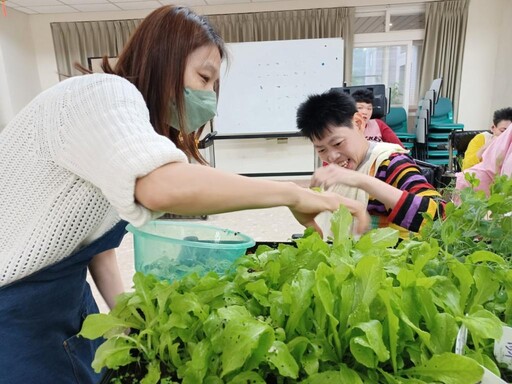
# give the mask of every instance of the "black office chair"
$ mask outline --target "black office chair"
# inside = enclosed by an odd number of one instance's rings
[[[484,131],[459,131],[455,130],[450,133],[448,145],[449,157],[448,169],[448,173],[454,174],[453,173],[461,171],[461,164],[468,146],[471,140],[478,134]]]
[[[442,178],[444,171],[444,167],[441,165],[431,163],[417,159],[414,159],[422,174],[426,179],[434,188],[438,189],[444,186],[442,182]]]

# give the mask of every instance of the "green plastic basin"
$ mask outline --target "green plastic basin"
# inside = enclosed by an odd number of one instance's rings
[[[226,272],[237,258],[245,254],[247,249],[254,246],[255,242],[251,237],[236,231],[196,223],[161,220],[155,220],[137,228],[129,224],[126,229],[133,234],[135,265],[135,270],[147,274],[152,274],[161,279],[174,280],[194,272],[202,275],[210,271],[222,274]]]

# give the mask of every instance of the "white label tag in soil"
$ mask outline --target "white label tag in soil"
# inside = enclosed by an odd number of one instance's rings
[[[496,359],[498,363],[502,363],[507,365],[508,369],[512,370],[512,328],[507,326],[503,326],[503,334],[501,339],[495,341],[494,348],[494,354]]]
[[[484,372],[482,379],[478,384],[507,384],[507,382],[506,382],[484,367],[483,366]]]
[[[463,355],[464,353],[464,349],[466,345],[467,341],[468,332],[467,328],[463,325],[462,324],[457,335],[456,340],[455,349],[455,353],[459,355]]]

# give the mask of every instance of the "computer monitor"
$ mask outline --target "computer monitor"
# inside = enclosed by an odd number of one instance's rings
[[[371,118],[382,118],[389,113],[389,105],[387,96],[386,92],[386,88],[384,84],[376,84],[372,85],[363,85],[343,87],[334,87],[330,90],[337,90],[346,93],[350,95],[356,91],[361,89],[368,90],[372,92],[374,97],[373,104],[373,112]]]

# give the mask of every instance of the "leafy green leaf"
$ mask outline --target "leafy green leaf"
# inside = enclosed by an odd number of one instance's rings
[[[445,313],[437,313],[434,318],[430,329],[431,337],[431,343],[433,352],[439,354],[452,351],[453,350],[459,327],[457,325],[455,318],[449,314]]]
[[[468,303],[471,293],[472,286],[474,285],[474,280],[470,269],[468,264],[464,264],[459,261],[455,259],[452,259],[447,262],[448,267],[456,280],[457,280],[458,286],[460,293],[460,304],[461,308],[466,309],[468,305]],[[463,311],[466,312],[467,310]]]
[[[354,370],[350,368],[345,364],[341,363],[340,366],[340,376],[341,380],[338,382],[341,383],[362,384],[363,384],[363,382],[357,371]]]
[[[288,349],[288,347],[282,342],[278,341],[274,341],[273,345],[270,348],[267,353],[267,360],[273,364],[278,370],[280,375],[286,377],[297,378],[298,376],[299,367],[297,363]]]
[[[344,383],[347,381],[343,381],[344,375],[339,371],[324,371],[326,372],[317,373],[312,375],[306,379],[301,382],[301,384],[315,384],[336,383]]]
[[[482,265],[476,267],[474,271],[474,276],[476,291],[472,299],[471,303],[470,312],[476,307],[480,306],[494,299],[496,293],[499,289],[499,284],[495,278],[495,273],[486,266]]]
[[[501,338],[503,330],[501,321],[492,313],[484,309],[481,309],[458,319],[466,326],[472,336],[476,337],[483,338],[489,338],[497,340]]]
[[[455,285],[453,281],[445,277],[440,277],[440,276],[435,279],[435,283],[431,288],[434,293],[433,300],[438,306],[442,308],[447,312],[455,316],[461,316],[463,313],[460,302],[460,292]]]
[[[254,319],[244,307],[233,306],[226,308],[222,308],[218,310],[220,318],[226,321],[225,326],[219,336],[218,341],[223,347],[221,355],[222,370],[221,377],[222,377],[240,368],[253,357],[252,365],[257,366],[263,359],[268,350],[275,340],[274,332],[268,324]]]
[[[333,243],[334,246],[338,246],[341,244],[345,244],[350,241],[351,236],[352,220],[353,222],[352,216],[348,210],[344,205],[341,205],[338,210],[334,212],[331,218],[331,230],[334,236]]]
[[[229,384],[265,384],[266,382],[257,372],[251,371],[246,371],[237,375],[232,379],[227,383]]]
[[[467,357],[450,353],[444,353],[439,355],[434,356],[423,365],[408,369],[403,371],[402,374],[432,381],[454,384],[463,384],[476,383],[483,377],[483,368],[475,361]]]
[[[182,384],[193,384],[203,382],[208,370],[212,353],[212,348],[209,340],[202,340],[194,346],[191,355],[191,359],[178,369],[178,374],[182,379]]]
[[[382,362],[389,359],[389,352],[383,342],[382,337],[382,326],[376,319],[368,322],[359,324],[354,327],[363,331],[363,335],[359,336],[355,336],[350,339],[350,349],[355,359],[360,363],[370,368],[376,368],[378,361]],[[358,333],[353,331],[354,335]]]
[[[359,261],[354,271],[354,275],[359,278],[360,284],[356,284],[356,292],[357,298],[367,305],[369,305],[375,298],[385,277],[382,265],[377,257],[366,256]]]
[[[372,230],[362,235],[355,245],[354,248],[359,251],[366,252],[377,249],[384,249],[390,247],[394,247],[398,242],[399,238],[399,234],[398,230],[388,227],[386,228],[380,228]]]
[[[297,327],[303,316],[303,315],[310,305],[312,296],[312,289],[315,283],[315,274],[311,271],[302,269],[297,273],[296,277],[292,282],[289,289],[290,295],[290,302],[291,306],[290,311],[290,315],[285,327],[285,330],[288,335],[294,334]]]
[[[114,338],[110,338],[100,345],[96,351],[95,357],[92,363],[92,367],[98,374],[104,366],[109,368],[116,369],[119,367],[127,365],[138,360],[131,353],[132,349],[136,349],[136,343],[132,342],[129,338],[118,337]]]
[[[506,263],[504,259],[496,254],[492,252],[483,250],[479,250],[481,251],[476,251],[468,256],[466,260],[467,260],[468,263],[472,263],[489,262],[496,263],[502,265]]]
[[[131,324],[116,317],[105,314],[100,313],[96,314],[91,314],[85,319],[80,332],[78,335],[89,339],[95,339],[104,335],[110,331],[114,329],[119,331],[123,331],[131,327]]]
[[[160,382],[161,374],[160,368],[160,364],[156,361],[152,361],[147,367],[148,370],[146,375],[142,379],[140,382],[142,384],[156,384]]]

